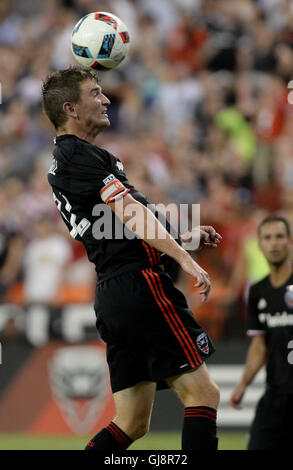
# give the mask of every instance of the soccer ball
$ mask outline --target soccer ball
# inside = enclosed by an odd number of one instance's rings
[[[104,71],[112,69],[116,67],[124,60],[127,55],[129,47],[129,34],[126,26],[119,18],[111,13],[101,12],[94,12],[86,15],[80,19],[73,29],[71,37],[71,46],[72,52],[76,60],[82,65],[86,67]]]

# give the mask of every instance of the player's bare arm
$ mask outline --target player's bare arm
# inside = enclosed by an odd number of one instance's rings
[[[241,402],[247,387],[252,381],[262,367],[266,363],[267,355],[267,350],[265,342],[265,335],[260,334],[252,338],[250,346],[248,350],[246,362],[244,371],[242,375],[241,379],[231,395],[229,402],[230,406],[238,410],[242,409],[241,408]]]
[[[203,287],[200,292],[203,302],[207,300],[211,288],[211,284],[208,273],[199,266],[192,258],[174,239],[166,230],[164,227],[148,208],[134,199],[131,195],[127,194],[124,198],[116,202],[109,203],[110,208],[115,214],[125,225],[129,229],[153,247],[171,257],[180,264],[181,268],[187,273],[194,277],[197,281],[194,287]],[[134,227],[131,223],[134,211],[136,214],[136,223]],[[131,207],[131,211],[127,210]],[[150,232],[153,236],[149,236]]]

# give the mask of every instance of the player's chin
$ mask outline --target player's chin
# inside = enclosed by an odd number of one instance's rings
[[[99,120],[99,128],[102,129],[108,128],[111,124],[109,119],[108,116],[107,116],[103,117],[103,118]]]
[[[286,256],[282,256],[278,255],[280,256],[271,256],[269,260],[272,264],[277,266],[283,264],[284,262],[287,258]]]

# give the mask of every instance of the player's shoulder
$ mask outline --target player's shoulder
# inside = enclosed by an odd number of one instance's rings
[[[58,160],[73,164],[82,164],[83,166],[96,167],[100,165],[103,166],[109,166],[114,157],[105,150],[95,145],[72,134],[67,134],[58,136],[55,139],[55,148],[53,152],[54,157]]]
[[[124,166],[121,160],[116,156],[109,151],[103,148],[98,147],[99,150],[103,156],[104,159],[108,162],[111,167],[113,171],[113,173],[117,174],[118,177],[126,178],[126,175]]]

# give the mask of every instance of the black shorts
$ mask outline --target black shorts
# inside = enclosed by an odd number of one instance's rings
[[[157,382],[157,390],[168,388],[165,379],[196,368],[214,352],[213,344],[202,328],[197,324],[183,294],[175,288],[171,277],[159,268],[155,267],[139,271],[133,271],[98,283],[96,290],[95,310],[97,317],[97,328],[102,339],[107,345],[107,358],[110,374],[111,385],[113,393],[132,386],[143,381],[150,381]]]
[[[268,450],[289,449],[292,444],[293,409],[293,394],[286,394],[275,391],[267,390],[257,405],[256,412],[251,428],[248,446],[248,450]]]

